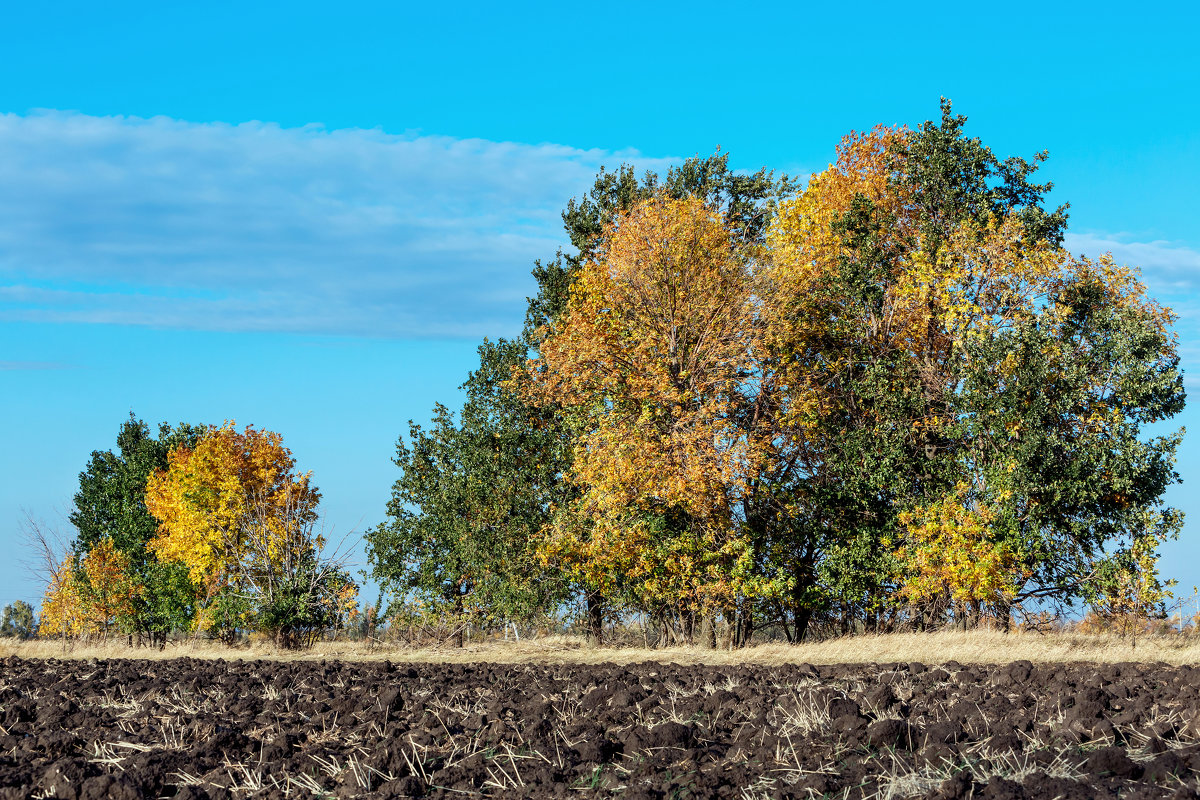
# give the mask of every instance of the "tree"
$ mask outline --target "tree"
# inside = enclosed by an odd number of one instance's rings
[[[728,166],[728,154],[720,153],[704,158],[691,158],[662,177],[648,170],[639,181],[632,167],[623,165],[611,173],[602,169],[589,193],[579,200],[571,200],[562,214],[565,228],[575,253],[559,253],[553,262],[536,264],[533,274],[539,285],[538,295],[530,299],[523,338],[528,358],[537,361],[541,344],[564,314],[573,282],[583,266],[604,249],[606,232],[621,215],[655,195],[675,200],[696,197],[724,219],[733,249],[745,254],[763,244],[765,234],[780,201],[794,193],[798,184],[786,175],[777,176],[765,168],[751,174],[736,174]],[[571,528],[585,541],[590,534],[588,522],[573,514],[579,490],[564,477],[570,473],[579,432],[574,415],[544,398],[542,405],[525,409],[531,417],[542,417],[544,429],[553,433],[555,463],[558,476],[553,513],[554,525],[561,530]],[[606,599],[595,579],[576,583],[586,601],[589,636],[599,642]],[[760,527],[768,527],[769,513],[750,512]],[[525,358],[509,367],[514,371],[525,370]]]
[[[255,430],[251,425],[240,432],[228,421],[219,428],[210,426],[194,447],[178,447],[169,453],[167,470],[156,470],[147,481],[146,505],[159,523],[159,531],[149,545],[160,557],[186,565],[193,581],[209,590],[219,588],[237,568],[241,555],[253,538],[284,535],[290,522],[314,520],[320,494],[310,483],[310,474],[295,474],[295,460],[276,432]]]
[[[350,609],[356,606],[358,589],[339,558],[323,556],[324,538],[315,532],[317,517],[307,505],[307,494],[288,493],[288,502],[281,504],[260,495],[252,505],[246,521],[250,529],[235,564],[230,567],[227,594],[244,601],[253,612],[253,627],[270,634],[280,648],[294,649],[310,646],[324,630],[339,628]]]
[[[26,601],[18,600],[4,607],[2,619],[0,617],[0,637],[28,638],[34,635],[37,629],[33,607]]]
[[[1079,595],[1104,547],[1115,545],[1128,518],[1157,505],[1172,478],[1173,436],[1141,442],[1141,424],[1167,418],[1183,405],[1169,313],[1148,300],[1130,271],[1072,256],[1060,247],[1067,209],[1045,212],[1040,200],[1050,187],[1028,181],[1039,160],[997,159],[986,147],[962,134],[963,122],[944,102],[941,124],[927,123],[917,131],[879,129],[844,140],[837,163],[813,179],[798,199],[783,205],[770,235],[777,292],[765,303],[769,340],[780,356],[789,391],[786,419],[808,441],[795,514],[806,521],[821,557],[814,578],[817,602],[848,620],[860,615],[876,623],[901,611],[894,598],[928,601],[933,582],[943,586],[936,607],[978,617],[980,601],[954,605],[979,591],[978,575],[930,577],[969,558],[929,559],[941,542],[972,550],[995,568],[983,584],[1009,587],[988,597],[992,612],[1007,621],[1009,603],[1040,596],[1065,602]],[[1167,536],[1175,513],[1165,513],[1159,535]]]
[[[728,605],[738,532],[732,512],[759,461],[756,443],[737,426],[737,412],[752,394],[754,314],[748,265],[735,251],[723,218],[698,198],[676,200],[657,195],[634,205],[605,229],[604,245],[576,276],[566,314],[540,346],[540,359],[531,363],[527,393],[534,403],[559,405],[579,416],[582,434],[576,442],[571,478],[582,490],[576,513],[589,521],[587,540],[578,538],[579,526],[562,526],[549,546],[556,559],[566,559],[593,588],[623,589],[644,608],[661,614],[669,609],[686,619],[718,601]]]
[[[173,427],[162,422],[156,439],[146,424],[131,413],[118,432],[115,450],[93,451],[86,469],[79,476],[80,488],[74,499],[74,507],[69,517],[77,532],[72,548],[83,558],[102,542],[107,541],[128,560],[129,577],[141,587],[133,597],[128,616],[120,621],[121,626],[133,633],[147,636],[162,645],[170,631],[187,629],[195,615],[195,588],[191,585],[186,572],[177,565],[161,561],[146,547],[157,531],[157,522],[145,507],[146,481],[154,471],[168,467],[168,454],[176,447],[193,447],[206,428],[182,423]]]
[[[1092,611],[1110,624],[1117,623],[1122,634],[1135,638],[1138,631],[1150,617],[1166,618],[1165,601],[1171,597],[1171,589],[1177,582],[1173,580],[1163,580],[1159,573],[1157,548],[1163,540],[1162,530],[1174,531],[1179,520],[1164,521],[1159,511],[1144,511],[1140,516],[1140,531],[1134,530],[1124,545],[1098,562],[1092,578],[1085,587],[1084,596]]]
[[[117,549],[111,539],[104,539],[84,555],[79,564],[79,574],[75,577],[89,624],[105,636],[115,629],[120,629],[122,622],[135,617],[135,601],[144,590],[132,572],[130,559],[124,552]]]
[[[1142,555],[1127,563],[1144,565],[1160,543],[1179,534],[1183,514],[1162,504],[1163,493],[1180,478],[1174,469],[1175,453],[1184,432],[1144,439],[1143,426],[1162,422],[1182,410],[1185,398],[1172,326],[1174,314],[1150,300],[1134,273],[1105,257],[1095,262],[1080,257],[1064,260],[1052,281],[1043,305],[1011,325],[975,337],[968,345],[961,397],[963,436],[971,445],[962,447],[962,459],[976,485],[987,491],[1003,523],[996,526],[1016,546],[1029,577],[1015,599],[1049,598],[1063,603],[1092,596],[1113,555],[1136,550]],[[1149,586],[1158,587],[1157,579],[1148,574]]]
[[[394,462],[402,469],[387,510],[392,521],[367,533],[368,555],[374,577],[396,596],[414,594],[436,613],[450,616],[460,646],[463,626],[469,619],[482,623],[524,618],[562,594],[553,576],[537,568],[531,545],[546,515],[545,487],[554,485],[554,461],[538,458],[553,448],[534,419],[510,411],[516,406],[496,384],[499,376],[488,368],[508,363],[504,350],[516,345],[503,342],[481,346],[481,367],[466,383],[468,399],[457,419],[442,405],[435,406],[433,423],[428,431],[410,422],[409,442],[399,441]]]
[[[41,623],[39,631],[42,636],[60,636],[64,640],[93,632],[96,628],[92,623],[90,612],[85,603],[80,590],[76,557],[72,552],[53,570],[41,605]]]
[[[180,447],[170,452],[167,469],[155,471],[147,482],[146,505],[159,522],[159,530],[148,546],[161,560],[183,564],[192,582],[202,590],[200,628],[231,628],[250,611],[258,616],[252,621],[272,633],[280,647],[294,647],[306,643],[310,634],[329,621],[328,611],[338,607],[352,583],[335,560],[321,558],[325,540],[314,532],[320,495],[311,482],[311,473],[297,474],[293,456],[277,433],[247,427],[239,432],[231,421],[219,427],[210,427],[193,447]]]

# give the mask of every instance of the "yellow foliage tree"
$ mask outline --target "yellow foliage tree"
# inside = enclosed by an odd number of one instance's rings
[[[116,549],[111,539],[102,540],[80,560],[75,553],[69,554],[52,572],[42,605],[39,633],[46,636],[73,637],[77,636],[108,635],[116,627],[134,615],[134,602],[142,590],[133,577],[128,556]]]
[[[311,473],[296,474],[294,458],[279,434],[248,426],[239,432],[232,421],[218,427],[211,427],[194,448],[180,448],[170,453],[168,469],[156,471],[147,482],[146,499],[147,509],[159,520],[160,530],[149,546],[162,559],[185,563],[193,580],[211,596],[223,588],[249,548],[272,559],[285,558],[294,527],[312,524],[321,494],[310,484]]]
[[[960,484],[953,493],[929,505],[901,513],[897,518],[907,535],[899,550],[900,561],[908,571],[901,578],[900,597],[917,607],[939,616],[950,608],[959,619],[964,619],[967,610],[978,616],[981,606],[988,605],[1005,608],[1026,577],[1019,558],[1011,544],[1001,539],[995,527],[996,515],[984,504],[969,500],[967,484]]]
[[[577,506],[561,516],[546,550],[559,563],[572,564],[589,585],[607,592],[621,583],[650,604],[694,607],[721,584],[713,572],[735,532],[733,509],[755,470],[757,443],[734,418],[754,378],[755,305],[747,259],[735,250],[722,218],[697,198],[677,200],[657,196],[634,206],[607,230],[598,256],[584,265],[573,284],[567,313],[541,345],[540,358],[531,362],[521,387],[534,403],[561,404],[573,412],[582,431],[575,452],[573,478],[583,493]]]
[[[42,602],[38,635],[47,636],[73,637],[93,632],[89,614],[81,593],[78,579],[76,575],[76,557],[71,553],[54,569]]]
[[[90,625],[107,635],[116,626],[131,619],[135,613],[135,602],[143,591],[133,575],[129,556],[116,548],[111,538],[105,538],[92,548],[80,563],[83,578],[80,587]]]

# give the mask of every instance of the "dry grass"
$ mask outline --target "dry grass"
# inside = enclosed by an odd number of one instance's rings
[[[799,645],[765,644],[739,650],[709,650],[701,647],[656,649],[591,647],[579,639],[559,636],[516,642],[499,641],[470,644],[462,649],[443,647],[415,649],[386,645],[369,646],[355,642],[324,642],[304,652],[279,651],[266,643],[232,648],[204,640],[173,644],[161,651],[151,648],[130,648],[122,642],[64,644],[55,640],[1,641],[0,658],[12,655],[28,658],[172,658],[384,660],[425,663],[631,663],[648,661],[713,664],[781,664],[788,663],[839,664],[918,661],[928,664],[956,661],[966,664],[1004,663],[1024,659],[1037,663],[1074,661],[1200,663],[1200,639],[1185,637],[1148,637],[1133,641],[1115,636],[1072,633],[1003,633],[991,631],[863,635]]]

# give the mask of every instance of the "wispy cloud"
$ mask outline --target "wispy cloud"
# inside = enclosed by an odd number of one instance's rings
[[[1175,326],[1180,342],[1178,350],[1185,375],[1185,383],[1189,389],[1200,388],[1200,303],[1196,293],[1200,286],[1200,252],[1178,243],[1163,241],[1140,242],[1125,234],[1067,234],[1065,246],[1072,251],[1094,257],[1111,252],[1116,261],[1122,264],[1139,267],[1150,295],[1171,308],[1179,315]]]
[[[34,371],[53,370],[72,369],[77,368],[72,365],[55,362],[35,361],[0,361],[0,371]]]
[[[1139,242],[1124,234],[1067,234],[1065,246],[1072,251],[1094,257],[1111,252],[1117,262],[1141,268],[1145,280],[1152,293],[1158,296],[1188,295],[1200,288],[1200,252],[1178,243],[1163,241]]]
[[[550,257],[564,241],[558,212],[569,198],[586,191],[598,169],[627,161],[662,171],[669,163],[636,153],[387,133],[374,130],[328,130],[315,126],[288,129],[267,123],[194,123],[165,118],[97,117],[65,112],[0,116],[0,319],[111,323],[222,330],[272,330],[384,336],[475,336],[513,332],[519,325],[533,259]]]

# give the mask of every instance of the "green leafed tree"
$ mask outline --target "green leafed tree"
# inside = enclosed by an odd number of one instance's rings
[[[439,612],[451,614],[459,631],[467,620],[490,622],[521,619],[561,597],[561,587],[553,575],[538,567],[534,551],[535,538],[553,503],[547,493],[558,487],[553,431],[539,425],[503,385],[516,343],[503,341],[480,346],[481,365],[466,382],[467,401],[458,416],[438,404],[428,430],[411,423],[408,441],[399,440],[395,462],[402,469],[387,510],[390,520],[367,533],[368,557],[374,577],[394,595],[413,596]]]
[[[146,481],[155,470],[168,468],[168,453],[180,446],[193,447],[207,428],[183,423],[177,425],[161,424],[156,438],[147,424],[132,414],[119,428],[115,449],[94,451],[79,478],[80,484],[69,519],[78,532],[73,548],[80,560],[104,539],[111,539],[115,548],[130,559],[131,577],[142,587],[134,602],[133,616],[117,621],[128,632],[160,642],[172,631],[187,628],[194,620],[196,591],[188,577],[186,567],[157,559],[146,547],[157,531],[158,523],[145,507]]]
[[[25,601],[18,600],[4,607],[3,615],[0,619],[0,637],[28,638],[36,633],[36,622],[33,607]]]

